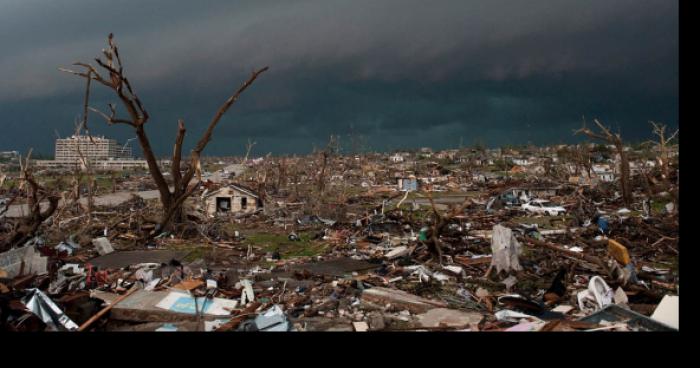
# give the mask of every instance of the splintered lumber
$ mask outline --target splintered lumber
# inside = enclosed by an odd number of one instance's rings
[[[79,327],[78,331],[83,331],[107,312],[113,308],[117,304],[126,298],[138,289],[135,285],[124,294],[119,297],[88,320]]]
[[[430,300],[399,290],[390,289],[381,287],[372,287],[374,288],[364,290],[362,294],[362,298],[370,302],[376,303],[381,305],[390,304],[406,309],[413,313],[424,313],[433,308],[443,308],[448,307],[446,303],[440,301]]]
[[[523,239],[528,243],[547,248],[567,255],[573,257],[581,259],[604,267],[604,263],[600,258],[584,254],[579,252],[575,252],[547,242],[534,239],[530,238]]]
[[[237,315],[230,320],[230,321],[223,324],[216,329],[217,332],[221,332],[230,331],[236,329],[244,320],[248,318],[252,315],[256,315],[255,311],[260,307],[261,307],[262,303],[258,302],[254,302],[244,309]]]
[[[487,264],[491,263],[492,257],[492,256],[479,257],[475,258],[464,256],[459,256],[459,255],[454,257],[455,262],[465,266],[470,266],[480,264]]]

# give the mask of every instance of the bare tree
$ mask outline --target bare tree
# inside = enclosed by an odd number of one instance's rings
[[[281,157],[276,165],[278,166],[277,173],[277,180],[274,188],[272,193],[278,194],[280,190],[282,190],[286,187],[287,181],[287,161],[286,157]]]
[[[332,158],[338,152],[339,148],[339,144],[335,135],[331,135],[328,143],[325,149],[321,153],[321,170],[318,177],[317,182],[317,186],[319,194],[323,194],[325,189],[326,175],[326,170],[329,158]]]
[[[73,64],[84,68],[85,72],[80,72],[61,68],[60,70],[93,80],[113,90],[128,113],[128,118],[117,118],[115,105],[109,104],[110,115],[93,108],[89,110],[99,113],[109,124],[124,124],[130,126],[134,129],[148,165],[149,171],[159,191],[163,212],[159,222],[161,231],[169,228],[173,220],[182,221],[182,206],[184,202],[196,189],[201,181],[201,170],[200,155],[211,139],[214,129],[222,117],[243,92],[253,83],[260,74],[268,70],[268,66],[252,72],[250,76],[219,108],[210,122],[207,128],[190,154],[190,162],[184,174],[180,171],[180,165],[182,158],[182,147],[186,131],[184,121],[179,119],[177,134],[173,150],[171,172],[173,180],[173,187],[171,191],[163,175],[157,159],[145,130],[145,125],[150,117],[139,98],[135,93],[129,80],[125,75],[122,62],[112,34],[108,38],[109,49],[102,50],[106,60],[99,58],[94,59],[98,65],[107,73],[108,77],[103,76],[94,66],[88,63],[78,62]],[[189,185],[196,175],[198,180],[193,184]]]
[[[45,188],[36,181],[30,166],[30,159],[32,150],[30,150],[24,162],[20,159],[20,189],[26,187],[27,197],[27,203],[29,210],[29,214],[21,218],[15,223],[11,233],[3,244],[3,248],[7,248],[23,244],[33,237],[43,222],[49,218],[57,208],[60,197]],[[44,200],[48,200],[48,206],[45,210],[41,211],[41,204]]]
[[[670,145],[677,137],[679,131],[678,129],[669,136],[666,135],[666,130],[667,126],[663,124],[658,124],[652,121],[650,122],[653,127],[653,132],[658,138],[658,142],[653,142],[657,148],[658,153],[657,158],[661,175],[662,186],[672,194],[675,207],[678,205],[678,188],[673,186],[670,176],[670,172],[669,168],[671,159],[669,151]],[[648,175],[646,179],[650,180]]]
[[[464,201],[450,212],[442,214],[438,211],[434,202],[431,192],[427,192],[427,197],[429,200],[435,217],[426,235],[428,240],[425,243],[431,253],[437,258],[439,263],[442,264],[442,247],[440,237],[451,220],[456,216],[462,213],[472,202],[469,197],[465,197]]]
[[[558,156],[567,162],[573,164],[577,175],[581,175],[586,174],[589,179],[592,175],[592,164],[590,150],[584,145],[578,145],[573,148],[564,148],[558,151]]]
[[[602,124],[596,119],[593,120],[600,130],[600,134],[593,131],[586,127],[585,120],[582,128],[576,130],[574,134],[583,134],[591,138],[600,140],[606,142],[615,146],[615,149],[620,158],[620,184],[623,200],[626,206],[630,206],[632,202],[632,192],[630,182],[630,173],[629,160],[620,133],[613,134],[610,130]]]
[[[253,147],[253,146],[257,144],[257,142],[253,141],[249,138],[248,137],[248,142],[246,145],[246,153],[245,157],[243,161],[244,163],[248,161],[249,155]]]
[[[658,142],[653,142],[656,146],[659,153],[657,159],[663,180],[668,182],[669,176],[669,166],[670,160],[669,149],[669,145],[677,136],[680,130],[677,130],[669,136],[666,136],[666,130],[667,126],[663,124],[658,124],[650,120],[650,123],[653,127],[653,132],[658,138]]]

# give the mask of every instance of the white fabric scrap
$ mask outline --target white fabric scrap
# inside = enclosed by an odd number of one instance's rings
[[[614,292],[605,282],[600,276],[593,276],[590,281],[587,289],[582,291],[577,294],[579,309],[585,312],[594,312],[602,309],[611,304],[613,304]]]
[[[243,287],[243,289],[241,295],[241,305],[244,306],[249,302],[251,302],[255,300],[254,292],[253,290],[251,281],[246,279],[240,280]]]

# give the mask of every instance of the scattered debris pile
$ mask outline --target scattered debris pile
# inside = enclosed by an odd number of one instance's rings
[[[392,193],[379,178],[383,169],[364,156],[346,158],[328,154],[318,157],[327,169],[328,184],[302,160],[264,158],[247,165],[247,171],[235,177],[259,192],[264,207],[243,213],[203,213],[202,206],[188,205],[185,220],[165,231],[157,227],[157,203],[136,196],[114,207],[94,206],[89,217],[74,209],[59,209],[28,241],[0,252],[0,329],[14,331],[439,331],[657,331],[678,329],[678,204],[672,199],[678,183],[666,180],[667,190],[655,192],[634,179],[632,196],[617,194],[615,182],[584,186],[556,180],[556,173],[550,174],[552,184],[543,182],[542,176],[521,176],[516,179],[455,181],[465,174],[448,174],[444,186],[460,189],[444,193],[437,190],[442,179],[430,182],[430,189]],[[450,171],[432,164],[436,179]],[[215,202],[220,209],[234,208],[226,201]],[[361,189],[353,192],[342,184],[344,180]]]

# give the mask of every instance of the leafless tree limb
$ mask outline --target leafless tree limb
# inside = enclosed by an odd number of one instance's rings
[[[86,70],[81,72],[63,68],[59,70],[91,80],[97,81],[113,90],[128,113],[129,119],[116,118],[116,109],[110,104],[111,115],[92,108],[85,108],[96,112],[110,124],[118,123],[130,125],[134,128],[152,177],[159,191],[161,202],[163,206],[163,214],[160,224],[163,231],[169,226],[172,219],[181,219],[182,204],[186,198],[195,191],[199,184],[189,186],[192,179],[197,176],[197,183],[201,182],[201,168],[200,157],[202,152],[211,139],[215,128],[223,116],[234,103],[238,100],[240,96],[268,67],[252,72],[250,76],[218,109],[190,155],[188,166],[183,176],[180,171],[180,165],[182,158],[181,152],[186,131],[182,120],[178,121],[178,131],[173,151],[173,162],[172,173],[175,187],[171,190],[160,168],[144,126],[149,119],[149,115],[125,74],[122,60],[112,33],[108,37],[108,48],[102,50],[104,59],[100,58],[95,59],[98,66],[102,68],[110,78],[103,77],[96,68],[89,64],[77,62],[73,64]]]

